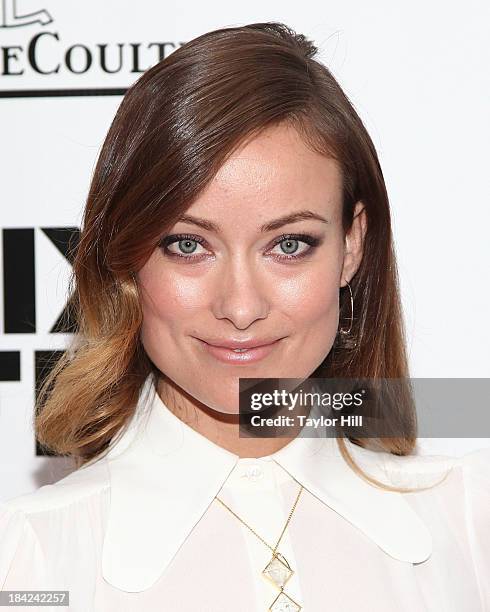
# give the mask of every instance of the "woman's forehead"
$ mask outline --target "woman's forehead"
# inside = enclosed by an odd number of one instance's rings
[[[322,176],[326,173],[330,182],[340,171],[337,162],[333,159],[312,150],[293,126],[282,124],[267,129],[235,150],[222,165],[216,174],[213,181],[215,187],[228,189],[238,187],[242,184],[259,187],[263,185],[272,186],[276,184],[290,184],[296,182],[302,183],[318,174]]]
[[[307,208],[324,213],[336,206],[341,199],[342,183],[341,173],[336,161],[313,151],[304,144],[300,136],[290,128],[286,131],[283,127],[268,130],[235,151],[222,165],[207,187],[186,212],[202,216],[219,216],[244,209],[269,216],[273,214],[281,214]]]

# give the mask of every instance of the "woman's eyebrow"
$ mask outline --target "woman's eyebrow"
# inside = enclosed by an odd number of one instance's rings
[[[294,212],[270,221],[264,224],[259,227],[260,232],[266,232],[278,229],[284,225],[298,221],[305,220],[317,220],[325,223],[329,223],[328,220],[317,213],[309,210],[301,210],[303,211]],[[204,229],[212,232],[219,233],[221,230],[220,226],[216,223],[209,220],[191,215],[184,214],[179,219],[180,222],[184,222],[196,225]]]

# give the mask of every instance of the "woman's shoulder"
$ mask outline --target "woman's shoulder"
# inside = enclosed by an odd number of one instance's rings
[[[86,536],[100,530],[108,500],[109,482],[106,460],[101,460],[73,471],[56,482],[45,485],[31,492],[0,502],[0,589],[14,590],[27,588],[45,590],[49,584],[60,584],[61,576],[70,575],[70,571],[78,571],[79,560],[94,547],[94,539]],[[67,561],[60,567],[58,574],[51,574],[52,568],[58,567],[57,560],[61,556]]]
[[[435,547],[447,559],[463,554],[471,560],[478,581],[482,602],[490,603],[490,583],[488,579],[490,569],[490,448],[482,448],[457,457],[449,457],[435,456],[431,458],[421,458],[419,472],[423,469],[434,472],[437,465],[441,466],[446,465],[450,466],[446,476],[442,475],[441,482],[433,487],[417,492],[404,494],[405,497],[430,529]]]
[[[490,448],[482,448],[468,453],[458,458],[457,463],[459,467],[464,473],[467,478],[472,477],[482,478],[485,480],[490,477]]]
[[[422,454],[397,455],[384,451],[375,451],[352,444],[348,445],[349,450],[354,456],[357,462],[369,472],[385,480],[392,486],[422,489],[428,492],[433,486],[449,481],[459,483],[460,488],[473,495],[485,495],[490,494],[490,448],[484,448],[468,452],[462,455]]]
[[[59,509],[69,506],[74,503],[102,492],[109,486],[109,475],[106,461],[102,459],[76,469],[56,482],[44,485],[33,491],[0,502],[0,511],[11,515],[16,512],[27,515]]]
[[[470,517],[474,525],[479,525],[486,530],[485,540],[488,548],[488,555],[490,563],[490,529],[487,528],[490,524],[490,448],[486,448],[470,452],[458,459],[457,464],[457,468],[461,474],[461,479],[463,487],[463,494],[467,516]]]
[[[405,469],[415,474],[428,476],[440,474],[446,477],[449,476],[460,481],[463,486],[471,488],[478,483],[484,488],[490,488],[490,448],[482,448],[465,453],[462,455],[418,455],[403,457],[393,457],[391,460],[391,466],[394,471],[402,471]]]

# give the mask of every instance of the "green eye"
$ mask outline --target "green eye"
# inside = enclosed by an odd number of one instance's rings
[[[179,248],[185,253],[187,254],[192,253],[196,250],[197,246],[197,242],[195,240],[189,239],[183,239],[185,240],[181,240],[177,243]]]
[[[313,252],[313,251],[321,242],[320,238],[307,234],[287,234],[279,237],[274,244],[274,249],[279,246],[280,252],[274,250],[270,252],[279,260],[297,260]]]
[[[210,256],[205,247],[205,242],[201,237],[191,234],[172,234],[162,238],[158,244],[164,253],[169,256],[193,263],[206,259]],[[320,237],[301,233],[299,234],[283,234],[277,238],[271,249],[266,252],[273,255],[275,259],[279,261],[284,260],[298,260],[311,254],[324,240]],[[201,246],[201,251],[197,250]],[[279,248],[280,252],[275,249]]]
[[[159,243],[159,247],[166,253],[171,256],[179,257],[185,259],[194,260],[200,256],[205,255],[205,250],[202,246],[202,240],[192,235],[179,234],[181,235],[173,235],[165,236]],[[203,250],[195,252],[200,245]]]
[[[298,248],[299,241],[295,239],[285,239],[280,242],[281,247],[286,254],[290,254],[295,252]]]

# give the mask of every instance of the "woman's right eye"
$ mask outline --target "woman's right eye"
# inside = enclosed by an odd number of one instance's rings
[[[191,260],[201,259],[203,254],[205,254],[205,250],[199,250],[199,247],[203,248],[202,245],[203,240],[199,237],[191,235],[170,235],[165,237],[160,241],[159,245],[166,255],[178,257]]]

